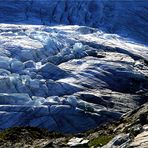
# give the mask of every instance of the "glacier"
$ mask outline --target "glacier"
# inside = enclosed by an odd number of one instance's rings
[[[65,133],[76,133],[85,131],[91,129],[108,122],[119,120],[122,115],[146,102],[147,102],[148,82],[148,66],[147,25],[147,2],[143,1],[133,2],[135,1],[105,1],[101,0],[91,1],[72,1],[68,0],[62,1],[40,0],[18,1],[12,0],[10,1],[0,1],[0,31],[0,123],[0,130],[11,127],[22,126],[30,126],[46,128],[50,131],[55,131]]]
[[[115,33],[125,37],[131,37],[139,41],[144,41],[142,42],[147,43],[147,37],[148,39],[147,31],[148,19],[147,21],[148,15],[147,10],[148,6],[148,2],[145,0],[132,0],[128,1],[124,0],[79,0],[33,0],[22,1],[11,0],[7,1],[0,1],[0,8],[1,12],[0,17],[0,23],[28,24],[41,25],[39,24],[46,25],[53,25],[57,24],[74,25],[87,26],[95,28],[99,28],[104,31],[108,33]]]

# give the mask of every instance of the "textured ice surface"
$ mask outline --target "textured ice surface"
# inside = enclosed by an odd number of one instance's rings
[[[144,95],[148,88],[148,82],[147,75],[148,69],[145,63],[148,56],[147,51],[147,46],[142,45],[135,42],[131,42],[127,39],[114,34],[107,34],[96,29],[92,28],[76,26],[55,26],[51,27],[36,25],[22,25],[0,24],[1,29],[0,42],[0,120],[0,128],[3,129],[14,126],[36,126],[49,129],[51,131],[58,131],[68,133],[78,132],[87,130],[93,128],[106,122],[119,119],[122,114],[146,101],[146,96]]]
[[[29,0],[25,1],[7,0],[2,0],[0,3],[0,23],[31,24],[35,24],[49,25],[58,24],[75,25],[88,26],[92,27],[99,28],[108,32],[109,33],[115,33],[119,34],[123,36],[128,36],[141,41],[147,42],[148,36],[146,32],[148,31],[147,27],[148,23],[148,4],[147,0],[135,0],[105,0]],[[80,31],[84,34],[87,32],[93,32],[93,30],[89,30],[81,27]]]
[[[0,2],[0,97],[0,129],[16,126],[35,126],[49,129],[49,131],[57,131],[67,133],[74,133],[84,131],[95,127],[110,121],[119,119],[121,115],[147,101],[148,83],[148,49],[147,45],[148,1],[123,1],[95,0],[91,1],[77,0],[67,0],[63,1],[59,0],[30,0],[28,1],[4,0]]]

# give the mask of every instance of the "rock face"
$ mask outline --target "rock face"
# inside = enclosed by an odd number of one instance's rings
[[[107,145],[103,146],[103,148],[108,148],[117,147],[122,148],[123,147],[127,147],[128,144],[130,140],[129,135],[130,134],[120,134],[118,135],[110,141]]]
[[[119,124],[116,130],[118,130],[122,132],[127,132],[118,135],[111,140],[107,145],[103,146],[103,148],[109,148],[116,147],[123,148],[121,147],[134,148],[144,148],[148,147],[148,104],[144,104],[144,105],[128,114],[125,116],[123,116],[123,120],[122,118],[121,124]]]
[[[148,129],[147,131],[148,126],[143,127],[146,129],[141,133],[136,136],[133,141],[129,146],[129,147],[142,148],[146,148],[148,145]]]

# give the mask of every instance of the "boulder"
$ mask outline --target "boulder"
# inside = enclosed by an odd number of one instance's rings
[[[67,144],[71,147],[88,147],[88,144],[89,140],[81,138],[73,137],[72,140],[71,138]]]
[[[106,145],[101,148],[111,148],[116,147],[120,148],[127,147],[130,141],[129,134],[122,134],[124,133],[120,134],[115,137]]]

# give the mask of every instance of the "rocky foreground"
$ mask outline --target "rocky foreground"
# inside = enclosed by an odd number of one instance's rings
[[[86,132],[73,135],[71,134],[67,135],[63,135],[59,133],[49,133],[47,130],[43,129],[36,128],[30,127],[19,127],[8,129],[0,133],[0,146],[1,148],[10,147],[18,148],[22,147],[23,148],[30,147],[34,148],[39,147],[39,148],[58,147],[81,147],[83,148],[88,147],[92,147],[113,148],[111,147],[118,148],[147,148],[148,146],[148,105],[147,103],[128,113],[122,117],[120,121],[111,123],[110,124],[106,124],[101,127]]]

